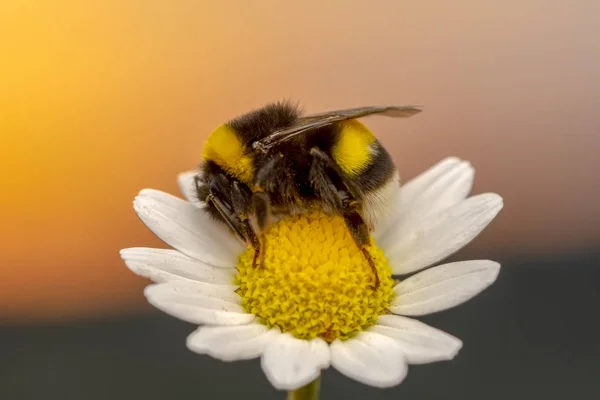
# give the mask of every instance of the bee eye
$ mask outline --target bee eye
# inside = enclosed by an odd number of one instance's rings
[[[204,159],[213,161],[229,174],[240,180],[242,182],[248,184],[252,183],[254,175],[254,164],[251,151],[243,145],[238,135],[229,125],[226,124],[221,126],[211,133],[204,147],[203,154]]]

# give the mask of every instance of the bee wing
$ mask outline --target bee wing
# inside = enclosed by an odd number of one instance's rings
[[[350,119],[355,119],[374,114],[380,114],[391,117],[409,117],[421,111],[417,106],[369,106],[365,107],[359,107],[355,108],[331,111],[300,117],[299,120],[312,120],[316,119],[325,120],[340,121]]]
[[[253,143],[253,148],[261,151],[266,152],[273,146],[288,140],[295,136],[311,130],[320,128],[338,122],[351,119],[355,119],[375,114],[391,117],[409,117],[422,111],[417,106],[369,106],[349,109],[331,111],[299,117],[296,124],[290,127],[280,130],[274,132],[270,135],[260,140]]]

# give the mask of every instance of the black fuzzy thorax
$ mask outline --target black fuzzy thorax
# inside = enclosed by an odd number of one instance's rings
[[[329,154],[340,132],[340,126],[336,124],[306,132],[278,145],[266,154],[254,151],[255,183],[270,195],[273,210],[282,212],[289,208],[307,208],[319,201],[308,176],[312,161],[309,149],[316,147]],[[246,114],[228,122],[229,126],[234,130],[246,148],[250,150],[254,142],[264,138],[276,131],[292,126],[302,114],[298,107],[288,102],[277,102]]]
[[[297,119],[302,114],[301,110],[290,102],[284,101],[267,105],[259,109],[254,110],[229,121],[227,123],[236,133],[246,148],[251,149],[252,143],[265,137],[277,130],[291,126]]]

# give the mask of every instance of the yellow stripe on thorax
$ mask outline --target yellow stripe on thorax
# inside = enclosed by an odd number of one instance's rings
[[[203,155],[204,159],[213,161],[227,172],[247,184],[251,184],[254,177],[254,169],[252,157],[248,155],[246,150],[233,129],[227,125],[223,125],[218,128],[209,136],[208,140],[203,149]]]
[[[334,145],[332,151],[333,158],[343,171],[350,176],[356,176],[360,174],[366,166],[368,166],[373,157],[372,153],[371,146],[376,140],[375,136],[371,133],[365,125],[356,120],[351,120],[341,123],[342,129],[338,140]]]

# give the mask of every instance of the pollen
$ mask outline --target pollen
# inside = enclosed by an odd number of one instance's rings
[[[372,240],[367,249],[375,265],[380,283],[376,288],[374,272],[361,251],[354,242],[342,218],[325,214],[319,211],[311,211],[304,214],[288,217],[271,226],[265,235],[266,249],[263,266],[252,266],[254,251],[250,246],[238,259],[236,282],[244,310],[257,316],[258,321],[270,327],[276,327],[301,339],[310,339],[318,337],[330,342],[336,339],[345,340],[374,324],[378,316],[388,313],[387,308],[394,297],[391,269],[383,253]]]

